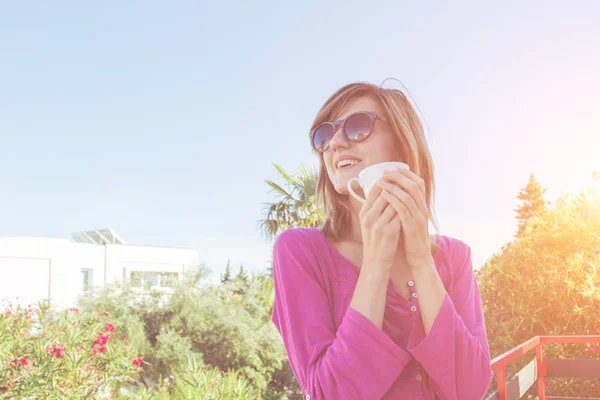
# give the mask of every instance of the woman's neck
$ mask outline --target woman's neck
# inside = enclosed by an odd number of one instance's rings
[[[352,210],[350,218],[350,228],[345,237],[346,240],[362,243],[362,233],[360,217],[360,212],[362,204],[352,198],[350,206]]]

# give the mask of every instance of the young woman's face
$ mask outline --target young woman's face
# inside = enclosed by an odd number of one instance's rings
[[[357,176],[363,169],[374,164],[390,161],[402,161],[396,149],[396,141],[391,127],[377,118],[372,134],[367,139],[361,142],[352,142],[343,134],[341,125],[331,140],[329,149],[323,153],[323,158],[329,178],[338,193],[343,194],[348,194],[347,184],[350,179]],[[383,112],[376,101],[369,97],[360,97],[349,102],[339,115],[335,119],[340,120],[355,112],[362,111],[372,111],[383,117]],[[344,166],[339,162],[346,159],[356,160],[352,164]]]

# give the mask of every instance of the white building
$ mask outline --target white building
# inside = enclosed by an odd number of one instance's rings
[[[72,237],[73,240],[45,238],[21,237],[0,237],[0,300],[17,302],[24,306],[43,299],[49,299],[54,307],[70,307],[76,304],[77,297],[89,288],[100,288],[113,282],[122,283],[129,280],[134,287],[148,287],[169,290],[173,281],[181,279],[185,270],[195,268],[198,263],[198,253],[196,249],[131,245],[127,244],[110,229],[75,233]]]

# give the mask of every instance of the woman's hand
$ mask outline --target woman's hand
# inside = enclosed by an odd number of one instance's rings
[[[382,194],[382,189],[374,184],[374,187],[370,190],[365,203],[362,207],[359,214],[362,234],[363,250],[363,268],[373,268],[380,272],[389,273],[396,259],[400,237],[401,225],[401,220],[396,210]]]
[[[403,245],[402,253],[409,268],[413,269],[422,267],[432,262],[429,234],[428,232],[429,212],[425,198],[426,194],[424,181],[418,176],[409,170],[398,169],[392,172],[385,172],[384,177],[378,184],[383,190],[381,195],[393,208],[400,219]]]

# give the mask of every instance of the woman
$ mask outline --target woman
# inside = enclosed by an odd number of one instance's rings
[[[481,399],[488,389],[491,378],[490,357],[479,291],[473,273],[469,247],[457,239],[429,234],[428,228],[433,190],[433,166],[421,123],[414,109],[401,91],[381,88],[367,83],[354,83],[341,88],[326,101],[314,121],[310,136],[312,145],[320,159],[320,172],[317,185],[318,199],[325,212],[325,223],[318,229],[289,229],[279,235],[274,246],[274,276],[276,296],[272,319],[282,336],[291,366],[306,399],[429,399],[452,400]],[[347,182],[365,167],[385,161],[400,161],[409,165],[410,171],[399,170],[387,173],[368,194],[364,205],[348,195]]]

